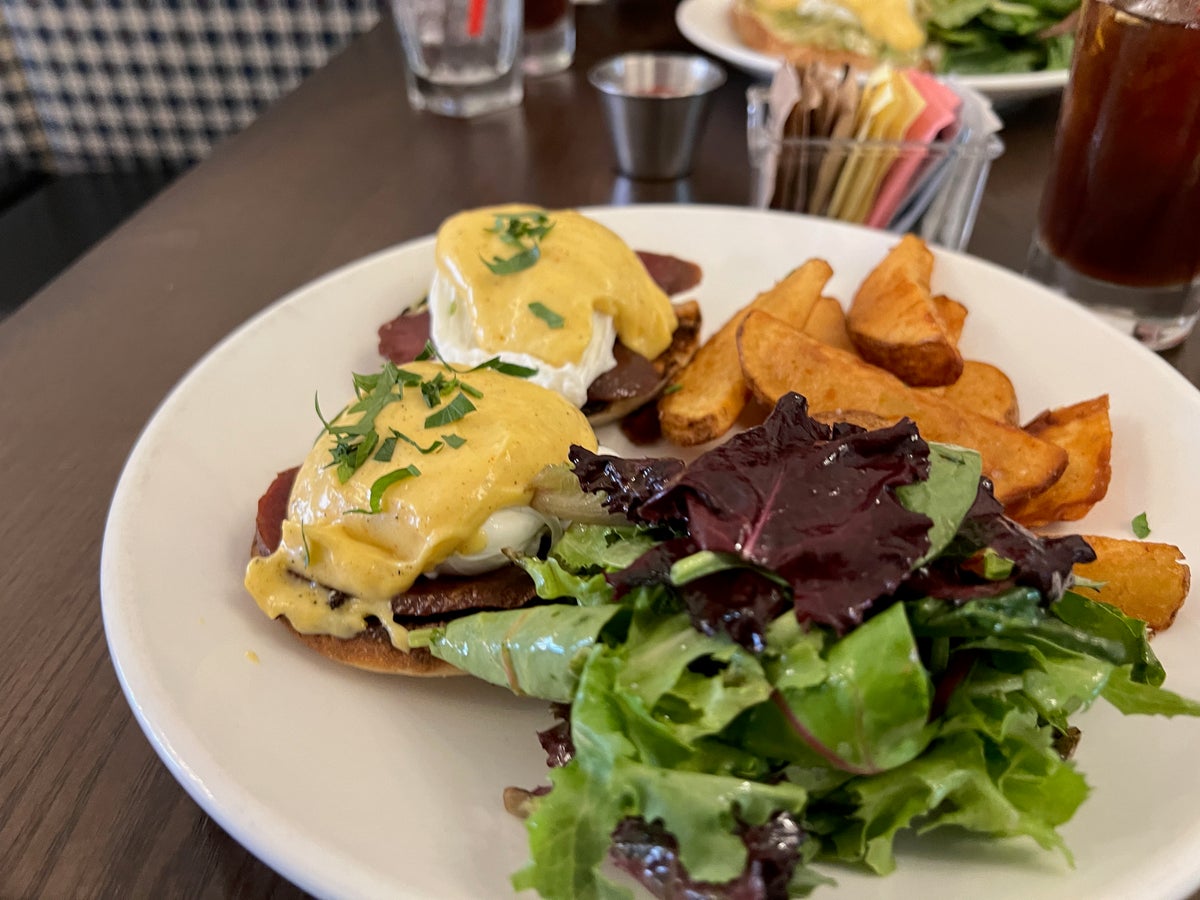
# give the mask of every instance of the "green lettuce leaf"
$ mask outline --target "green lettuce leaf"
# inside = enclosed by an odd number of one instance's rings
[[[837,777],[820,770],[831,769],[857,774],[880,772],[902,764],[919,754],[934,734],[928,724],[932,699],[931,685],[906,619],[904,605],[896,604],[839,640],[830,642],[822,658],[814,656],[820,638],[804,637],[791,647],[778,649],[776,660],[768,664],[768,674],[777,688],[773,703],[757,706],[737,723],[736,739],[762,755],[808,769],[814,784],[825,784]]]
[[[512,692],[559,702],[570,702],[574,695],[579,670],[603,630],[623,607],[618,606],[580,607],[565,605],[546,605],[503,611],[478,613],[451,621],[440,627],[409,632],[409,642],[412,647],[427,647],[434,656],[487,682],[509,688]]]
[[[687,770],[664,764],[678,751],[661,740],[671,724],[657,723],[658,728],[647,730],[645,707],[640,698],[626,694],[616,686],[624,665],[622,650],[596,645],[583,668],[572,710],[571,727],[576,753],[570,764],[552,773],[552,791],[538,801],[527,822],[532,862],[513,878],[515,888],[536,888],[543,896],[557,898],[629,896],[625,890],[607,880],[599,871],[608,847],[608,836],[623,817],[637,815],[662,822],[678,841],[680,859],[694,879],[722,882],[737,877],[746,863],[746,849],[737,832],[738,824],[762,825],[773,813],[786,810],[800,817],[807,801],[806,791],[787,782],[767,784],[725,774]]]
[[[634,526],[588,525],[575,523],[569,526],[551,549],[551,556],[560,562],[566,568],[576,572],[614,571],[626,568],[657,542],[642,529]]]
[[[1166,689],[1134,680],[1130,666],[1121,666],[1113,671],[1103,690],[1103,697],[1125,715],[1138,714],[1173,716],[1178,715],[1200,716],[1200,703],[1180,696]]]
[[[525,571],[533,581],[537,595],[542,599],[551,600],[565,599],[574,601],[580,606],[599,606],[611,603],[613,599],[613,592],[603,573],[583,574],[567,570],[553,557],[543,560],[530,556],[523,556],[515,558],[515,563]]]
[[[927,515],[934,522],[929,531],[930,547],[926,554],[914,563],[914,569],[935,558],[950,544],[977,496],[982,468],[981,458],[976,451],[945,444],[930,442],[930,474],[926,480],[896,488],[896,495],[906,509]]]

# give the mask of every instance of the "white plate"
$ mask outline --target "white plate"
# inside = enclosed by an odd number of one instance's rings
[[[241,586],[258,498],[276,472],[297,463],[315,435],[314,390],[330,405],[349,392],[349,373],[376,369],[376,327],[426,290],[433,267],[431,238],[377,253],[298,290],[239,328],[195,367],[163,402],[131,454],[115,494],[105,536],[101,572],[104,620],[109,646],[129,702],[155,749],[191,796],[241,843],[279,872],[315,894],[340,897],[471,898],[503,896],[526,856],[524,828],[501,809],[503,787],[544,783],[544,757],[533,732],[550,722],[544,705],[468,679],[395,679],[348,670],[309,653],[279,625],[266,620]],[[1200,881],[1200,780],[1195,775],[1200,720],[1121,719],[1099,708],[1080,719],[1085,734],[1077,759],[1095,791],[1064,833],[1077,858],[1076,870],[1026,841],[995,843],[936,837],[902,843],[899,871],[886,879],[838,871],[839,889],[820,891],[829,898],[942,897],[1102,898],[1179,897]],[[938,251],[934,287],[968,303],[971,311],[962,341],[967,355],[997,363],[1012,375],[1026,414],[1110,392],[1115,435],[1113,488],[1084,525],[1095,531],[1128,536],[1130,519],[1146,510],[1156,538],[1178,543],[1192,560],[1200,559],[1200,478],[1200,394],[1163,361],[1068,302],[1006,271],[964,256]],[[598,209],[594,214],[638,248],[675,253],[702,263],[706,277],[699,291],[709,332],[741,304],[808,256],[826,257],[836,269],[829,291],[844,300],[895,239],[891,235],[801,216],[739,209],[665,206]],[[1177,623],[1155,641],[1176,690],[1200,698],[1200,609],[1185,609]]]
[[[763,78],[770,78],[779,65],[779,59],[748,48],[738,38],[729,19],[730,0],[684,0],[676,9],[676,23],[683,35],[695,45],[752,75]],[[959,82],[978,91],[996,102],[1010,102],[1058,92],[1067,82],[1068,70],[1061,69],[1027,73],[956,75]]]

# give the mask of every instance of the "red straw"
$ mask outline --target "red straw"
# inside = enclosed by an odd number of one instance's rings
[[[486,10],[487,0],[470,0],[468,15],[467,32],[470,37],[479,37],[483,30],[484,21]]]

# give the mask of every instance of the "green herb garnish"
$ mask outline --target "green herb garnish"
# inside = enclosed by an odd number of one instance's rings
[[[1132,532],[1140,539],[1144,539],[1150,535],[1151,530],[1148,524],[1146,512],[1142,512],[1133,519],[1131,523]]]
[[[683,389],[682,385],[678,383],[673,383],[668,385],[663,389],[662,394],[664,396],[676,393]]]
[[[565,321],[562,316],[542,303],[536,301],[528,304],[528,307],[533,314],[545,322],[550,329],[558,330],[564,327]]]
[[[538,373],[537,369],[503,361],[499,356],[489,359],[467,371],[475,371],[483,369],[490,369],[506,375],[522,378],[528,378]]]
[[[426,418],[423,427],[430,428],[443,426],[459,420],[477,408],[464,393],[459,392],[449,404]]]
[[[493,227],[485,230],[497,235],[504,244],[517,248],[518,252],[506,259],[495,255],[490,261],[481,257],[486,267],[495,275],[511,275],[532,267],[540,258],[540,242],[553,227],[553,223],[545,213],[531,212],[496,215]]]
[[[382,498],[387,489],[396,483],[421,474],[418,468],[412,464],[403,468],[395,470],[380,477],[371,486],[369,497],[369,509],[354,509],[349,512],[377,514],[382,511]]]
[[[1013,561],[995,552],[992,548],[988,547],[984,550],[982,558],[982,576],[989,581],[1002,581],[1010,576],[1014,567]]]
[[[454,433],[442,434],[441,437],[445,444],[453,449],[457,449],[466,443],[466,439]]]

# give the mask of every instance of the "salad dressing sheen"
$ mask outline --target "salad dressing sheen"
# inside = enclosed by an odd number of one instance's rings
[[[546,212],[554,227],[538,242],[540,256],[534,264],[516,273],[496,274],[488,268],[487,261],[508,259],[520,250],[494,232],[497,215],[546,211],[530,206],[512,205],[466,211],[450,218],[439,228],[436,247],[437,271],[458,289],[459,300],[453,314],[473,316],[475,342],[488,353],[517,352],[532,355],[555,367],[580,362],[593,335],[593,312],[611,316],[621,343],[651,360],[668,348],[677,323],[669,298],[653,281],[633,251],[614,232],[576,212],[568,210]],[[529,307],[537,303],[562,319],[553,327]]]
[[[375,616],[389,631],[394,645],[407,649],[407,631],[392,621],[391,598],[408,590],[419,575],[430,571],[454,553],[478,553],[482,545],[481,526],[497,510],[529,505],[534,477],[548,464],[566,460],[572,443],[596,450],[596,437],[582,413],[557,394],[519,378],[482,369],[457,376],[483,396],[472,401],[476,410],[449,424],[425,428],[430,411],[416,388],[405,388],[403,399],[383,407],[374,420],[382,438],[396,431],[426,448],[450,432],[464,442],[426,453],[399,439],[389,462],[369,458],[342,484],[329,455],[336,439],[323,431],[296,476],[279,547],[271,556],[252,559],[247,570],[245,585],[268,617],[286,616],[296,631],[350,638],[364,630],[366,617]],[[382,495],[379,513],[369,513],[372,485],[381,477],[411,464],[421,473],[390,485]],[[427,380],[447,371],[441,364],[423,362],[403,367]],[[335,418],[334,425],[354,423],[360,415]],[[348,596],[335,608],[330,607],[336,591]]]

